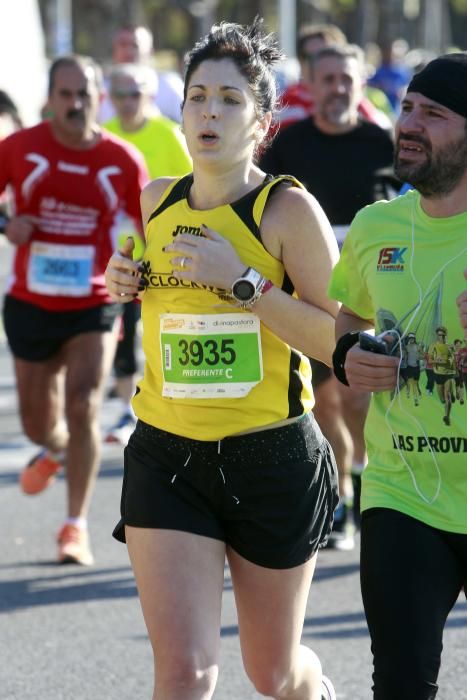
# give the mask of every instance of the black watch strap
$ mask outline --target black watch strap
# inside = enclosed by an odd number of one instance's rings
[[[344,367],[347,353],[351,347],[353,347],[359,340],[359,335],[360,331],[352,331],[345,334],[339,338],[332,356],[333,369],[336,377],[340,382],[348,386],[348,383]]]

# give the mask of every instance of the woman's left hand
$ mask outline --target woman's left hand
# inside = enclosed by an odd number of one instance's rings
[[[234,281],[241,276],[247,267],[240,259],[232,244],[218,233],[205,225],[201,225],[202,236],[197,236],[190,234],[179,234],[173,242],[165,247],[164,252],[172,255],[170,261],[174,268],[173,274],[176,278],[189,280],[222,289],[230,290]]]

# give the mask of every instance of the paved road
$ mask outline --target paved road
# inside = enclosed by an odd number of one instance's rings
[[[0,332],[0,665],[0,700],[149,700],[151,696],[152,659],[125,547],[114,541],[110,534],[117,515],[122,469],[121,449],[106,446],[90,518],[90,531],[97,564],[88,569],[73,566],[59,567],[54,563],[55,549],[54,538],[64,516],[65,489],[63,478],[41,496],[25,497],[18,490],[18,473],[36,449],[22,435],[18,420],[13,373],[7,348]],[[358,587],[358,553],[321,552],[309,600],[303,640],[315,649],[322,660],[325,672],[334,679],[339,700],[369,700],[371,665],[368,637]],[[252,689],[242,670],[234,605],[229,573],[226,568],[222,631],[221,673],[215,697],[219,700],[257,700],[261,697]],[[467,603],[460,599],[451,616],[445,639],[445,659],[441,677],[440,700],[467,700],[467,671],[465,657],[467,645]],[[102,427],[110,425],[118,410],[115,402],[107,401],[102,414]],[[0,279],[4,273],[9,251],[0,244]]]

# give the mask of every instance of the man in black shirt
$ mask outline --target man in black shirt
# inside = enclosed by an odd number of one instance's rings
[[[375,124],[362,120],[357,109],[363,94],[363,53],[359,47],[350,45],[327,45],[310,57],[309,84],[314,103],[314,116],[290,125],[281,132],[263,156],[260,165],[266,172],[274,174],[288,173],[294,175],[315,196],[327,215],[341,245],[353,217],[363,206],[395,195],[395,190],[391,193],[391,178],[387,176],[392,170],[393,154],[392,135]],[[354,474],[355,501],[358,506],[359,473],[363,469],[365,458],[363,427],[367,409],[367,397],[358,395],[338,384],[329,368],[312,359],[313,382],[316,398],[315,414],[336,455],[340,479],[341,502],[335,516],[336,527],[330,540],[331,546],[349,550],[353,545],[353,536],[347,525],[348,503],[353,495],[348,475],[351,470]]]
[[[393,166],[393,142],[391,134],[375,124],[363,120],[358,113],[358,105],[363,94],[362,65],[362,53],[359,47],[350,45],[338,46],[325,46],[310,58],[310,88],[314,101],[314,115],[289,126],[280,133],[262,158],[261,166],[266,172],[294,174],[318,200],[333,226],[348,226],[357,212],[364,206],[386,197],[386,171]]]

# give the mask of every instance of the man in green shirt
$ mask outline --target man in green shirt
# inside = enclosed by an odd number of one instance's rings
[[[355,390],[373,392],[365,432],[369,460],[362,479],[361,579],[364,606],[371,637],[374,660],[374,700],[431,700],[436,697],[444,628],[448,614],[467,583],[467,418],[465,407],[457,401],[448,414],[437,396],[423,396],[415,409],[403,386],[402,351],[411,332],[425,348],[440,342],[442,329],[447,337],[467,337],[467,90],[467,54],[458,53],[439,57],[414,76],[408,88],[396,129],[396,175],[416,188],[393,200],[369,205],[356,216],[331,279],[330,296],[343,302],[336,324],[337,344],[333,359],[336,376]],[[379,338],[362,338],[358,332],[375,330]],[[374,346],[374,353],[361,347],[364,343]]]
[[[157,89],[157,76],[148,66],[136,64],[118,64],[112,70],[109,77],[110,96],[117,115],[103,124],[106,129],[135,145],[144,155],[151,178],[183,175],[191,171],[191,160],[186,145],[185,139],[177,123],[160,114],[152,101]]]

